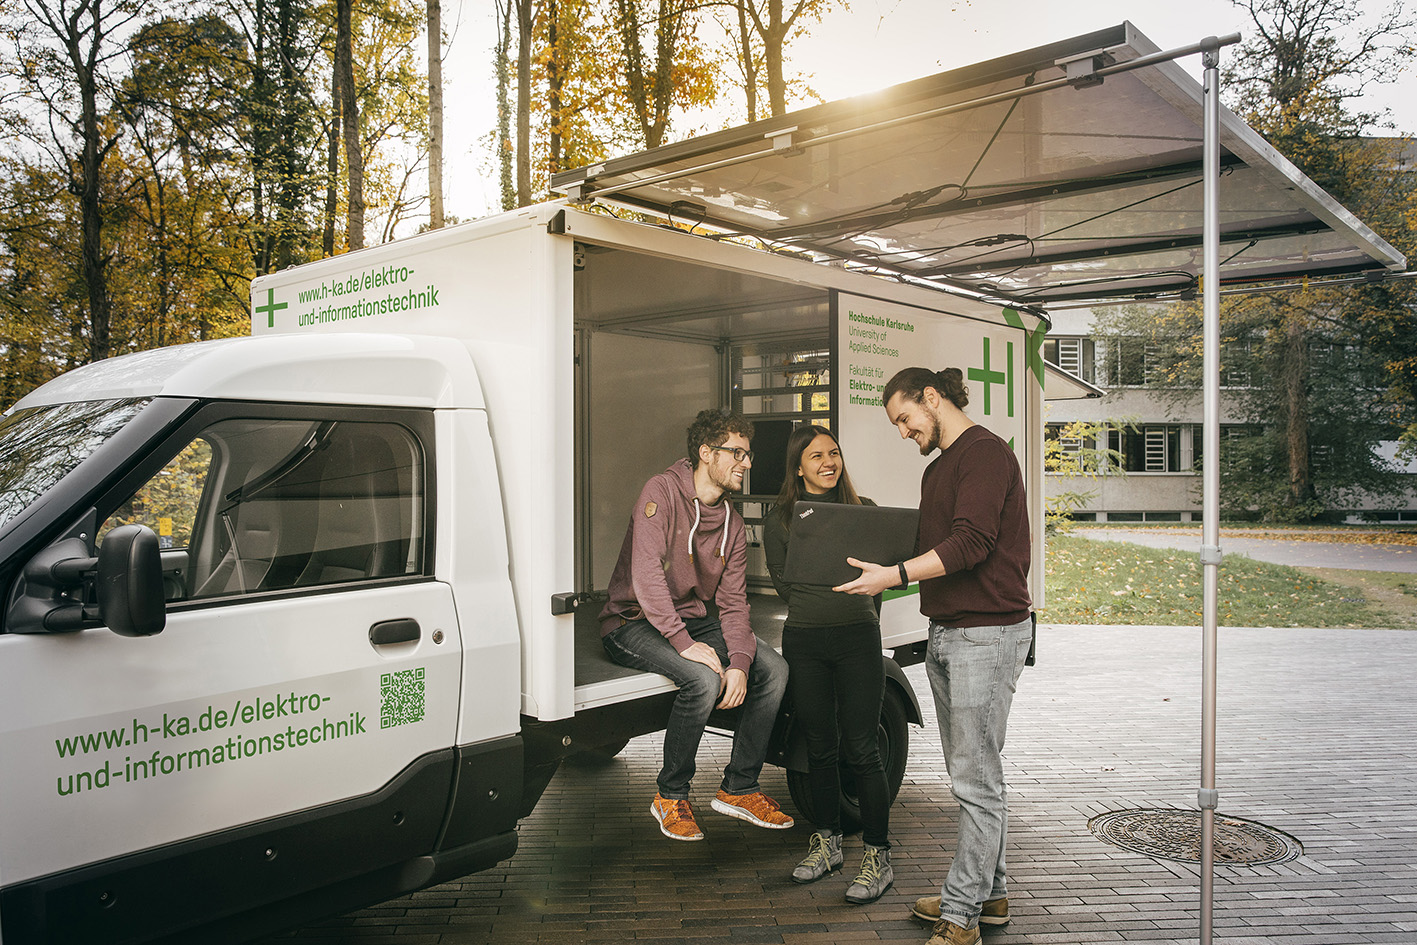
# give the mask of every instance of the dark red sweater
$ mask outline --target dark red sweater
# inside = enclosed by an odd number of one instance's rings
[[[922,478],[917,554],[934,548],[947,572],[942,577],[920,581],[921,611],[925,615],[950,627],[1009,625],[1027,619],[1032,605],[1027,579],[1031,558],[1031,541],[1022,474],[1017,459],[1005,441],[981,425],[970,426],[926,468]]]

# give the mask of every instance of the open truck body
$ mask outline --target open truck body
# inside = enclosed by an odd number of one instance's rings
[[[667,679],[609,664],[594,620],[636,496],[644,481],[684,453],[683,428],[702,407],[735,407],[757,423],[757,457],[740,506],[750,530],[750,603],[756,632],[776,646],[783,613],[767,582],[758,527],[782,478],[782,443],[794,422],[826,422],[838,433],[857,487],[882,505],[915,505],[924,459],[886,422],[878,390],[899,366],[962,367],[971,391],[970,416],[1010,441],[1023,467],[1034,529],[1032,590],[1042,604],[1042,389],[1075,386],[1042,362],[1046,318],[1026,298],[1065,299],[1080,291],[1068,265],[1000,232],[1042,224],[1037,207],[1151,186],[1138,166],[1046,192],[1031,176],[1044,149],[997,151],[980,129],[1011,127],[1008,113],[964,107],[969,96],[1144,53],[1146,42],[1127,25],[906,86],[900,95],[806,110],[793,130],[761,124],[722,139],[723,165],[693,142],[558,179],[571,197],[261,277],[252,284],[252,337],[148,352],[74,370],[23,399],[0,422],[9,485],[0,508],[0,581],[6,589],[0,677],[0,940],[18,942],[232,941],[492,866],[516,850],[516,820],[530,811],[562,756],[661,728],[674,691]],[[1241,133],[1232,152],[1253,163],[1270,219],[1270,274],[1283,277],[1311,243],[1334,272],[1395,265],[1388,249],[1301,180],[1297,211],[1277,206],[1291,171]],[[898,665],[919,659],[927,626],[909,590],[882,604],[889,687],[880,733],[895,785],[918,707]],[[1165,247],[1131,214],[1098,265],[1159,252],[1165,272],[1120,275],[1163,293],[1191,250],[1184,232]],[[1102,159],[1073,145],[1096,132],[1080,99],[1053,98],[1067,145],[1045,165]],[[680,226],[630,222],[581,204],[601,188]],[[863,127],[884,116],[890,133],[875,147],[835,148],[834,121]],[[1150,90],[1182,116],[1195,104],[1188,85],[1166,74]],[[800,773],[805,762],[785,719],[771,760]],[[1172,127],[1165,180],[1187,175],[1183,122]],[[994,182],[951,177],[972,140]],[[922,148],[902,148],[892,129],[920,108]],[[1159,141],[1138,121],[1136,152],[1113,147],[1125,164]],[[726,182],[711,175],[772,160],[782,164]],[[1007,224],[967,217],[969,190],[977,212],[1023,214]],[[1034,133],[1054,112],[1032,104],[1022,111]],[[1093,217],[1072,204],[1056,209],[1073,229]],[[1001,252],[993,267],[942,256]],[[940,142],[949,170],[928,170]],[[955,136],[930,121],[963,120]]]

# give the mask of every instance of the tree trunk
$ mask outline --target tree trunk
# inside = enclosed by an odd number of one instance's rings
[[[251,139],[251,158],[254,244],[253,251],[253,264],[256,275],[272,272],[271,241],[266,219],[267,208],[265,200],[269,174],[269,154],[270,136],[268,116],[269,77],[265,68],[266,46],[266,23],[265,0],[254,0],[252,74],[250,97],[252,104]]]
[[[352,10],[354,0],[337,0],[337,22],[335,64],[341,88],[341,114],[348,189],[347,210],[347,242],[350,251],[364,248],[363,156],[359,130],[359,120],[353,68]]]
[[[653,109],[653,121],[647,140],[647,146],[652,149],[660,146],[666,134],[673,89],[672,69],[684,11],[682,0],[660,0],[659,16],[656,26],[656,64],[652,99]]]
[[[634,106],[642,137],[647,143],[651,134],[648,96],[646,89],[641,47],[638,9],[634,0],[617,0],[618,24],[623,49],[625,74],[628,93]]]
[[[738,16],[739,40],[743,61],[748,122],[757,121],[757,76],[752,47],[752,33],[745,5],[749,0],[737,0],[736,8]]]
[[[337,214],[339,163],[339,149],[341,118],[341,102],[340,69],[334,68],[331,74],[331,110],[327,127],[327,145],[326,180],[322,235],[322,254],[325,259],[334,255],[335,218]]]
[[[82,271],[87,290],[90,312],[89,356],[92,362],[107,358],[111,352],[111,303],[106,280],[107,259],[102,246],[102,218],[100,178],[101,164],[107,148],[101,146],[101,133],[97,111],[96,81],[93,69],[94,61],[92,56],[86,58],[87,68],[79,73],[83,142],[80,160],[80,180],[76,182],[81,206],[82,254]],[[80,36],[74,36],[76,52]],[[93,16],[98,17],[96,4]]]
[[[767,0],[765,17],[758,6],[760,0],[740,0],[764,44],[764,65],[771,115],[776,118],[786,113],[786,86],[784,74],[784,46],[792,25],[807,7],[807,0],[797,0],[790,14],[784,15],[784,0]]]
[[[516,0],[497,0],[497,13],[500,20],[499,41],[496,50],[496,68],[498,120],[497,129],[497,156],[502,210],[510,210],[516,206],[516,194],[513,182],[513,149],[510,130],[511,114],[509,99],[510,76],[508,66],[510,43],[512,5]]]
[[[561,128],[563,79],[562,58],[563,53],[559,40],[559,20],[560,12],[558,0],[547,0],[548,55],[546,67],[547,75],[549,117],[549,172],[555,175],[561,168],[562,132]]]
[[[429,187],[430,227],[434,229],[444,227],[443,178],[443,92],[441,62],[442,49],[441,38],[441,0],[427,0],[429,145]]]
[[[308,187],[304,182],[307,169],[306,159],[298,147],[300,112],[306,105],[300,90],[300,78],[296,70],[296,62],[300,55],[296,40],[297,26],[293,0],[278,0],[276,32],[280,79],[277,115],[273,125],[277,130],[273,152],[278,183],[275,198],[276,229],[272,254],[275,269],[281,270],[302,260],[297,246],[303,242],[303,217]]]
[[[1304,311],[1296,306],[1286,306],[1284,354],[1282,381],[1284,389],[1286,414],[1286,447],[1289,481],[1286,505],[1294,509],[1303,508],[1314,496],[1310,465],[1308,427],[1309,417],[1307,384],[1309,375],[1308,334]]]
[[[654,32],[655,43],[654,58],[648,65],[641,44],[641,25],[636,0],[617,0],[618,28],[621,42],[627,89],[646,149],[657,148],[663,143],[673,98],[673,66],[687,4],[684,0],[659,0]]]
[[[518,206],[527,206],[532,202],[530,167],[531,54],[534,20],[534,9],[533,0],[515,0],[518,17],[517,104],[516,136],[516,170]]]
[[[782,46],[789,26],[783,22],[782,11],[782,0],[769,0],[769,20],[763,33],[765,53],[765,68],[767,79],[771,116],[776,117],[786,114],[785,91],[785,80],[783,72],[784,51]]]
[[[72,11],[61,5],[56,8],[41,0],[32,0],[25,5],[61,45],[73,74],[67,77],[77,88],[79,104],[78,116],[58,115],[76,128],[80,138],[77,160],[66,155],[68,186],[79,201],[81,216],[81,272],[88,300],[88,361],[106,359],[111,353],[111,324],[112,304],[107,282],[107,262],[102,239],[103,224],[101,176],[103,159],[116,138],[105,142],[98,106],[99,70],[111,53],[104,46],[109,27],[101,0],[92,0]]]

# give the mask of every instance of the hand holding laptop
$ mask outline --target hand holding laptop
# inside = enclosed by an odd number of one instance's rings
[[[857,578],[847,583],[832,587],[834,591],[845,593],[872,596],[880,594],[887,589],[899,586],[900,582],[898,565],[882,565],[857,559],[849,556],[846,560],[851,567],[859,569],[861,573]]]

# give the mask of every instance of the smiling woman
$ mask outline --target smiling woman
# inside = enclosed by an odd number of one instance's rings
[[[843,864],[842,785],[850,781],[858,797],[865,850],[859,876],[846,888],[846,901],[861,904],[877,900],[893,883],[888,827],[891,792],[877,738],[877,721],[881,714],[885,690],[878,603],[872,598],[835,592],[828,587],[790,583],[783,576],[797,501],[875,505],[859,496],[851,482],[838,441],[828,428],[804,424],[793,431],[787,442],[784,481],[776,506],[765,519],[764,544],[769,574],[778,593],[788,606],[781,644],[793,678],[793,712],[808,744],[808,773],[790,776],[794,801],[818,829],[810,836],[807,856],[795,867],[791,878],[798,883],[815,882]]]

